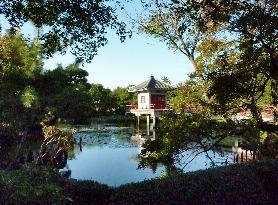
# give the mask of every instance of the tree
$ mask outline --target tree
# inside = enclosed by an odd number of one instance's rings
[[[203,27],[206,36],[197,46],[198,55],[195,59],[198,68],[195,73],[195,83],[203,89],[207,94],[204,101],[199,101],[201,95],[192,92],[195,86],[185,86],[189,89],[179,95],[186,103],[202,104],[201,109],[194,112],[188,116],[176,114],[168,116],[162,119],[162,134],[156,141],[146,144],[145,157],[150,160],[157,160],[157,156],[162,159],[174,159],[193,142],[207,150],[212,148],[215,143],[220,142],[224,137],[237,135],[246,137],[249,142],[256,142],[248,148],[255,151],[259,151],[266,156],[265,149],[259,140],[261,130],[267,131],[273,136],[278,130],[277,124],[263,122],[259,104],[271,96],[272,104],[277,108],[277,77],[274,68],[278,68],[277,49],[277,27],[278,23],[277,12],[277,1],[271,1],[265,0],[259,1],[199,1],[187,0],[185,1],[173,1],[168,6],[168,11],[174,13],[178,11],[189,19],[195,19],[196,15],[203,19],[203,23],[197,25]],[[231,115],[239,111],[239,105],[244,105],[252,111],[254,122],[251,118],[248,122],[236,122],[231,119]],[[273,138],[267,138],[266,143],[268,147]],[[191,12],[183,11],[187,7]],[[148,152],[154,150],[153,155]],[[271,156],[278,156],[272,152]],[[216,119],[221,122],[221,127]],[[276,139],[274,145],[278,144]],[[171,119],[174,123],[170,124]],[[154,158],[147,158],[153,156]]]
[[[231,78],[241,79],[233,82],[233,85],[229,84],[229,88],[242,85],[243,90],[239,89],[222,89],[230,92],[231,96],[239,96],[236,98],[246,99],[246,95],[239,93],[242,91],[253,93],[253,97],[247,96],[247,98],[254,98],[252,105],[257,110],[257,101],[264,93],[270,82],[271,88],[272,105],[277,109],[277,75],[276,71],[278,59],[277,58],[277,26],[278,22],[277,13],[277,1],[271,1],[267,0],[259,1],[197,1],[188,1],[177,1],[179,6],[183,7],[184,4],[192,9],[192,13],[201,13],[205,21],[204,26],[214,26],[219,28],[218,34],[230,32],[229,38],[227,40],[232,43],[227,49],[214,55],[218,62],[213,63],[217,70],[213,74],[213,79],[218,80],[224,85],[227,78]],[[258,112],[254,111],[253,114],[256,119],[259,120]],[[228,74],[221,81],[221,72]],[[219,78],[214,76],[219,72]],[[225,97],[220,92],[218,96]],[[216,88],[221,86],[213,86]],[[215,94],[219,91],[215,90]],[[176,8],[177,3],[174,3]]]
[[[82,61],[79,61],[81,60],[77,58],[73,64],[71,64],[65,68],[65,71],[68,76],[71,83],[72,84],[79,85],[77,84],[82,84],[86,86],[90,86],[89,85],[87,81],[87,78],[89,74],[88,72],[80,68],[80,63],[81,65]]]
[[[42,61],[38,57],[38,51],[37,47],[33,44],[28,44],[26,40],[20,35],[12,35],[8,33],[0,37],[0,54],[1,58],[0,69],[0,88],[1,92],[0,96],[1,104],[0,108],[1,110],[1,118],[0,123],[6,123],[12,126],[24,128],[17,124],[19,118],[21,123],[24,124],[24,119],[25,119],[31,123],[33,122],[32,117],[26,114],[33,108],[37,109],[36,103],[37,99],[37,93],[34,87],[34,83],[38,77],[42,69]],[[26,119],[28,117],[32,118]]]
[[[271,91],[272,103],[277,109],[277,76],[276,72],[277,64],[277,26],[278,22],[277,17],[277,1],[266,0],[260,1],[251,1],[247,0],[237,1],[206,1],[183,0],[179,1],[169,1],[167,4],[162,1],[156,1],[159,16],[166,12],[166,21],[162,18],[158,21],[155,20],[156,14],[151,16],[150,23],[145,25],[146,31],[152,35],[159,38],[169,44],[174,43],[174,39],[180,39],[181,35],[177,32],[170,31],[179,31],[179,27],[174,27],[173,25],[185,25],[193,22],[193,25],[202,32],[206,37],[201,39],[196,47],[197,54],[194,65],[201,76],[207,78],[209,73],[215,71],[215,73],[222,71],[228,73],[227,69],[230,62],[232,69],[241,67],[241,77],[243,77],[244,70],[246,70],[246,76],[251,76],[247,82],[247,78],[241,78],[246,85],[244,87],[246,91],[251,89],[254,94],[253,97],[247,96],[249,102],[252,97],[253,101],[251,106],[255,111],[257,106],[256,102],[264,95],[266,87],[271,83]],[[174,24],[177,20],[172,20],[171,16],[178,16],[179,18],[178,24]],[[259,120],[258,111],[253,112],[255,118]],[[255,84],[254,76],[258,81],[258,87]],[[245,87],[251,83],[252,87]],[[229,91],[226,86],[223,90]],[[227,79],[223,79],[223,85]],[[240,81],[234,81],[234,85]],[[191,32],[186,35],[190,37]],[[226,58],[230,58],[228,63]],[[220,92],[218,96],[222,96]],[[239,94],[234,93],[234,96]]]
[[[171,81],[170,80],[167,76],[163,76],[161,79],[161,81],[169,85],[171,85]]]
[[[90,89],[89,92],[90,96],[92,100],[93,111],[95,115],[105,114],[113,111],[115,107],[115,101],[114,97],[113,97],[110,89],[108,89],[104,88],[101,84],[92,84]]]
[[[204,108],[208,103],[205,95],[204,94],[206,91],[204,85],[196,80],[196,79],[192,77],[187,81],[186,82],[179,85],[174,92],[175,92],[173,96],[170,100],[170,102],[173,106],[173,109],[177,112],[182,112],[186,110],[189,111],[196,111]]]
[[[116,30],[116,32],[119,36],[122,42],[131,33],[125,29],[125,23],[118,21],[116,14],[116,8],[112,6],[119,3],[112,0],[101,0],[97,1],[93,0],[58,0],[54,1],[50,0],[20,0],[16,1],[12,0],[0,1],[0,14],[3,14],[9,22],[13,30],[20,28],[23,24],[23,23],[31,21],[36,28],[46,27],[45,32],[41,35],[39,39],[42,45],[42,50],[45,55],[49,57],[53,55],[56,51],[64,53],[69,46],[73,54],[89,62],[96,55],[98,48],[107,44],[107,39],[105,35],[108,29]]]
[[[195,67],[198,75],[204,79],[206,90],[210,86],[210,94],[222,105],[223,112],[227,111],[228,104],[233,105],[243,102],[252,112],[254,117],[264,129],[277,129],[272,126],[267,126],[262,122],[258,105],[262,98],[267,98],[266,95],[267,86],[271,86],[271,92],[272,104],[277,109],[277,76],[276,72],[277,64],[277,26],[278,22],[277,13],[277,2],[268,0],[258,1],[250,1],[246,0],[238,1],[199,1],[187,0],[185,1],[171,1],[165,4],[161,1],[155,1],[159,8],[160,14],[165,10],[170,14],[166,20],[173,22],[170,17],[177,15],[180,17],[179,25],[194,22],[197,29],[203,31],[205,36],[196,46],[197,56],[195,59]],[[152,32],[158,31],[154,36],[158,37],[165,36],[162,31],[166,31],[173,26],[166,21],[161,20],[147,24]],[[173,39],[179,39],[180,34],[167,31],[167,36],[171,35]],[[169,38],[160,38],[169,44]]]
[[[7,166],[7,164],[11,162],[11,158],[20,156],[19,149],[15,149],[15,152],[11,152],[10,147],[20,144],[21,147],[27,139],[37,139],[42,137],[39,121],[41,114],[38,93],[35,87],[35,83],[39,77],[42,70],[42,62],[38,55],[38,49],[34,43],[30,43],[20,35],[13,35],[9,33],[0,36],[0,60],[1,58],[0,67],[0,143],[1,161],[0,166]]]
[[[133,93],[128,92],[128,87],[124,88],[120,87],[118,87],[112,91],[112,95],[113,95],[116,101],[116,112],[118,112],[120,114],[124,114],[126,109],[126,105],[135,104],[137,100],[137,96]]]
[[[194,19],[189,15],[185,15],[186,12],[190,13],[189,9],[185,4],[183,8],[179,7],[174,10],[174,8],[162,3],[158,3],[159,1],[154,2],[156,3],[150,3],[151,5],[154,4],[155,9],[151,11],[149,17],[143,18],[139,21],[139,30],[144,33],[154,37],[167,44],[168,48],[177,51],[178,51],[185,55],[191,62],[196,69],[197,67],[195,59],[197,54],[196,49],[201,40],[204,39],[205,30],[204,27],[199,26],[203,21],[197,14]]]
[[[52,125],[56,123],[58,119],[65,120],[70,123],[83,123],[88,121],[92,114],[92,102],[91,98],[89,94],[90,85],[87,81],[88,72],[80,68],[77,60],[76,62],[64,68],[60,64],[56,69],[49,71],[45,71],[41,76],[37,86],[40,93],[40,99],[42,107],[45,113],[51,112],[52,116],[50,125]]]

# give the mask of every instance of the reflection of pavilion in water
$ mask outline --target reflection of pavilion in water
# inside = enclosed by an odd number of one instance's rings
[[[241,148],[239,145],[240,138],[236,137],[233,139],[235,140],[234,143],[235,141],[233,148],[232,146],[232,150],[234,154],[234,160],[233,158],[234,163],[240,163],[248,161],[257,159],[256,152],[256,151],[249,150]]]
[[[231,147],[217,147],[208,151],[211,152],[206,156],[212,160],[213,158],[215,166],[217,164],[219,164],[226,165],[234,163],[241,163],[256,159],[257,159],[256,152],[249,150],[244,149],[239,146],[239,141],[241,140],[237,137],[235,137],[234,140],[234,145]],[[137,133],[131,137],[131,143],[135,145],[139,148],[138,153],[139,155],[141,152],[143,143],[147,141],[148,139],[153,140],[154,140],[156,136],[155,134],[155,130],[152,125],[151,127],[150,125],[150,130],[148,127],[146,131],[145,130],[141,130]],[[196,154],[196,157],[198,154],[203,152],[202,148],[197,146],[192,146],[192,148],[182,153],[183,156],[183,154],[187,155],[188,162],[191,158],[192,160]]]
[[[138,153],[140,154],[141,152],[143,143],[147,141],[148,140],[154,140],[156,138],[156,134],[155,129],[153,125],[153,123],[148,123],[147,121],[147,127],[144,129],[140,129],[138,123],[137,126],[137,131],[131,136],[130,140],[131,144],[132,144],[138,147]]]
[[[219,152],[221,157],[225,155],[225,153],[232,153],[232,163],[239,163],[246,162],[248,161],[257,159],[256,152],[251,150],[243,149],[240,145],[241,140],[240,137],[235,137],[233,138],[234,142],[234,145],[231,147],[218,147],[218,148],[213,151],[215,151]]]

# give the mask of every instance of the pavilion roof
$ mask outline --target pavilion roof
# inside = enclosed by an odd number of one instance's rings
[[[163,82],[157,80],[151,75],[149,79],[143,82],[138,85],[134,86],[129,89],[129,92],[137,92],[149,90],[156,90],[165,91],[174,89],[173,87]]]

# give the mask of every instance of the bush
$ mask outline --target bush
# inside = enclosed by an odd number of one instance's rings
[[[102,185],[96,182],[92,181],[69,181],[69,182],[65,188],[64,191],[65,194],[70,196],[73,200],[73,204],[84,205],[101,205],[108,204],[110,196],[112,189],[105,185]]]
[[[180,204],[197,205],[204,204],[211,205],[222,204],[228,205],[232,204],[243,205],[266,205],[277,204],[278,198],[278,161],[271,161],[254,162],[239,164],[177,175],[137,183],[133,183],[114,188],[91,181],[84,181],[66,180],[57,173],[51,169],[39,166],[32,165],[16,171],[6,172],[0,170],[0,204],[10,205],[11,204],[54,204],[103,205],[107,204],[112,205],[121,205],[130,204],[143,205],[147,204],[176,205]]]
[[[26,205],[34,204],[38,205],[53,204],[65,204],[68,199],[64,196],[62,192],[63,178],[56,172],[51,169],[45,167],[34,165],[30,165],[30,166],[8,172],[0,171],[0,204],[11,205],[17,204]]]
[[[256,162],[217,168],[184,174],[163,179],[150,180],[140,183],[135,183],[118,187],[111,197],[110,204],[122,205],[127,204],[188,204],[192,205],[207,204],[213,205],[220,204],[230,205],[228,204],[245,204],[259,205],[268,204],[276,204],[278,196],[278,161],[270,161],[268,162]]]

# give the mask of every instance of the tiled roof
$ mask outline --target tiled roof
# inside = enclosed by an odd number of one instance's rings
[[[151,77],[147,80],[143,82],[136,86],[130,88],[129,91],[130,92],[135,92],[147,90],[172,90],[173,88],[173,87],[167,84],[157,80],[152,76],[149,76]]]

